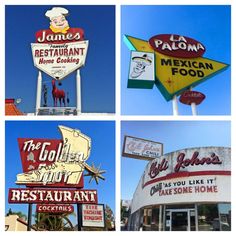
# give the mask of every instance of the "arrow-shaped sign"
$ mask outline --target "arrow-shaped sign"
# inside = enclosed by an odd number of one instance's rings
[[[171,100],[175,95],[180,95],[183,91],[195,86],[205,81],[220,72],[227,68],[229,65],[220,62],[205,58],[201,57],[193,58],[179,58],[167,56],[155,51],[150,45],[148,41],[125,35],[124,40],[126,44],[130,50],[135,50],[145,52],[153,52],[155,55],[155,83],[158,88],[167,101]]]

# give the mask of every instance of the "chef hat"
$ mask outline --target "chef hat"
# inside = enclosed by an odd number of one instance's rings
[[[45,16],[49,18],[50,20],[55,17],[61,16],[62,15],[66,15],[68,14],[68,10],[64,8],[60,7],[53,7],[52,9],[47,11],[45,14]]]

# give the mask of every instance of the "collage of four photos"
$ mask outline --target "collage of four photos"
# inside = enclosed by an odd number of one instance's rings
[[[81,5],[5,5],[5,99],[5,231],[231,231],[231,44],[231,5]]]

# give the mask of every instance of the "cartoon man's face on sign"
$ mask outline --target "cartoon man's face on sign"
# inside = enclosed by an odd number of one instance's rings
[[[67,20],[66,21],[66,17],[68,14],[68,10],[64,8],[58,7],[53,7],[52,9],[47,11],[45,15],[50,19],[50,29],[55,33],[66,33],[69,28],[69,24]]]
[[[145,55],[133,57],[132,60],[135,64],[134,68],[133,66],[133,71],[131,72],[131,76],[132,78],[136,78],[142,75],[145,71],[146,66],[150,66],[152,62],[152,60],[147,54],[143,54]]]
[[[68,22],[65,17],[64,15],[60,15],[62,16],[58,16],[51,19],[51,23],[50,23],[53,27],[57,29],[61,29],[61,30],[69,26]]]

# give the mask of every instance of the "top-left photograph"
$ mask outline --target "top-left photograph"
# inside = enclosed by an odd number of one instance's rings
[[[5,7],[5,115],[72,115],[76,116],[86,114],[95,114],[100,115],[115,114],[115,6],[108,5],[92,6],[78,5],[54,6],[46,5],[34,6],[24,5],[20,6],[16,5],[9,5]]]

